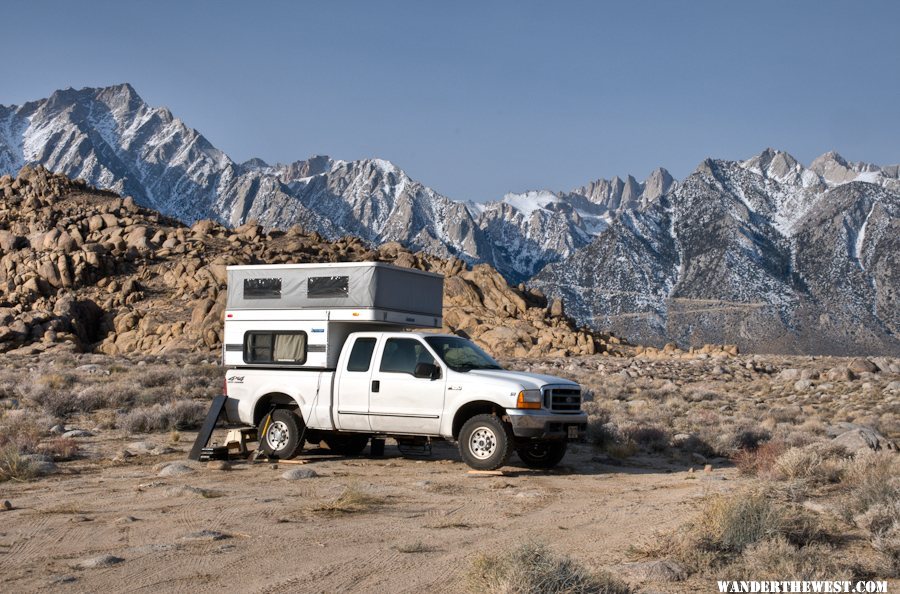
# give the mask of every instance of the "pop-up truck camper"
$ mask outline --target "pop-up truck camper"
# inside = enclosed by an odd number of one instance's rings
[[[394,438],[400,447],[415,447],[439,439],[457,441],[462,459],[474,469],[493,470],[506,464],[514,450],[528,467],[547,468],[558,464],[566,452],[567,440],[577,439],[586,426],[586,416],[581,410],[581,390],[579,384],[555,377],[503,370],[488,354],[466,338],[442,333],[442,275],[380,263],[350,263],[229,266],[223,362],[227,369],[225,410],[229,420],[259,427],[259,449],[282,460],[297,455],[306,443],[325,442],[331,450],[347,455],[360,454],[370,439]]]

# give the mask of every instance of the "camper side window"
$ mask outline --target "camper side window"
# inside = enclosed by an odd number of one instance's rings
[[[256,331],[246,333],[244,348],[244,359],[246,363],[274,363],[299,365],[305,363],[307,356],[307,334],[301,331],[285,332],[262,332]]]
[[[327,276],[325,277],[310,277],[307,281],[307,297],[311,299],[314,298],[344,298],[349,296],[349,276]]]
[[[244,299],[281,299],[282,283],[281,278],[249,278],[244,280],[243,287],[243,295]]]

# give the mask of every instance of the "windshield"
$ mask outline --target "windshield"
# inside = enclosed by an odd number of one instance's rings
[[[475,369],[501,369],[500,365],[481,349],[469,340],[457,337],[434,336],[425,338],[426,341],[444,362],[453,370],[463,372]]]

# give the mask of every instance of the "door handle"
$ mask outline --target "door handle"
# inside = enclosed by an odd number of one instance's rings
[[[371,391],[374,392],[379,392],[380,388],[380,381],[378,380],[372,380],[371,385]]]

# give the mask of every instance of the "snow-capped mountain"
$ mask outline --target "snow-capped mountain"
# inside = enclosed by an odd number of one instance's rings
[[[897,189],[897,168],[848,163],[835,153],[824,154],[807,169],[784,152],[769,150],[745,162],[707,160],[669,192],[645,207],[625,211],[595,241],[566,259],[547,267],[530,282],[551,295],[564,298],[570,314],[591,325],[619,330],[623,335],[657,343],[673,340],[685,346],[711,342],[733,342],[757,350],[832,353],[863,352],[900,352],[900,310],[896,301],[900,278],[900,194]]]
[[[331,238],[352,234],[376,244],[390,241],[471,262],[489,262],[512,282],[530,281],[552,296],[564,297],[569,311],[588,324],[615,329],[635,341],[729,342],[771,350],[849,351],[853,349],[896,348],[898,268],[896,242],[900,172],[897,167],[848,162],[835,153],[826,153],[806,167],[784,152],[769,149],[744,162],[705,160],[692,175],[678,182],[665,169],[657,169],[642,183],[633,177],[599,179],[567,192],[545,190],[508,195],[486,204],[455,201],[412,179],[393,163],[379,159],[347,161],[321,156],[273,166],[257,158],[238,164],[166,109],[148,106],[128,84],[109,87],[60,90],[48,98],[18,106],[0,106],[0,174],[13,174],[26,163],[39,163],[52,170],[134,197],[138,202],[186,222],[209,218],[234,226],[255,218],[269,228],[301,225]]]
[[[288,164],[270,165],[257,158],[238,164],[166,109],[149,107],[129,84],[97,89],[61,90],[46,99],[19,106],[0,106],[0,172],[13,174],[26,163],[38,163],[74,178],[82,178],[97,186],[133,196],[138,202],[189,223],[206,217],[234,226],[255,218],[268,227],[287,227],[297,224],[316,229],[328,237],[352,234],[375,243],[393,241],[446,256],[455,255],[469,262],[496,261],[504,275],[521,282],[550,262],[566,256],[587,243],[601,221],[560,203],[555,207],[548,202],[526,210],[504,207],[503,201],[474,208],[444,196],[414,180],[390,162],[379,159],[344,161],[321,156]],[[493,247],[503,244],[507,250],[515,245],[515,254]],[[560,212],[567,217],[565,222],[556,222]]]

